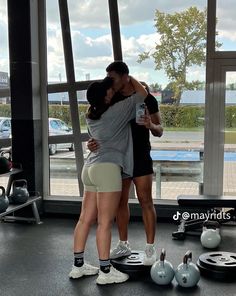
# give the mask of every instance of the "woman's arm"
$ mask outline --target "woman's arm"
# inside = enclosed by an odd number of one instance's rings
[[[144,97],[145,97],[149,94],[148,93],[144,87],[139,81],[134,78],[135,77],[130,76],[130,80],[136,93],[138,93]]]

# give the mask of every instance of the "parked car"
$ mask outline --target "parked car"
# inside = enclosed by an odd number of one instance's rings
[[[55,118],[49,118],[49,134],[50,136],[55,135],[59,135],[72,134],[72,128],[68,126],[65,122],[59,119]],[[49,153],[50,155],[54,155],[59,149],[69,149],[69,151],[74,151],[74,144],[72,143],[58,143],[56,144],[49,144]]]
[[[50,118],[48,119],[49,125],[49,134],[50,136],[55,135],[61,135],[72,134],[72,128],[68,126],[65,122],[57,118]],[[7,117],[0,117],[0,139],[7,138],[11,138],[11,118]],[[49,144],[49,153],[50,155],[54,155],[58,150],[63,149],[69,149],[69,151],[74,151],[74,144],[72,143],[59,143],[55,144]]]
[[[11,119],[8,117],[0,117],[0,139],[6,138],[10,138],[11,136]]]

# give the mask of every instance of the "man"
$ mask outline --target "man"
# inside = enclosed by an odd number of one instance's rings
[[[142,117],[142,121],[138,125],[133,119],[131,122],[131,126],[133,139],[134,165],[133,178],[127,178],[123,179],[122,190],[122,196],[116,218],[120,239],[116,247],[111,251],[110,258],[114,259],[130,255],[131,253],[131,249],[128,242],[128,226],[130,215],[128,202],[131,183],[133,179],[135,185],[138,198],[142,211],[142,215],[146,236],[147,243],[145,248],[144,265],[152,265],[156,259],[156,251],[154,246],[156,226],[156,212],[153,204],[152,193],[152,183],[153,173],[152,160],[150,154],[151,147],[149,139],[149,129],[154,136],[161,137],[163,132],[157,100],[150,94],[149,94],[145,100],[146,108],[146,114]],[[107,75],[113,78],[114,82],[113,87],[117,94],[114,98],[113,104],[114,103],[119,100],[124,99],[134,93],[133,87],[128,78],[129,76],[129,70],[127,65],[123,62],[119,61],[115,61],[106,68]],[[93,151],[94,150],[99,149],[99,147],[94,139],[90,139],[88,143],[88,148]]]

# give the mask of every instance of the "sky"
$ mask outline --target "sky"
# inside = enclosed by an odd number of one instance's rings
[[[152,49],[159,40],[160,36],[154,27],[154,15],[156,9],[166,13],[171,13],[183,11],[191,6],[196,6],[202,10],[207,6],[207,0],[145,0],[118,0],[120,26],[121,30],[121,39],[123,54],[123,59],[129,66],[131,74],[141,80],[145,81],[149,84],[156,83],[161,84],[163,87],[169,82],[164,72],[155,70],[155,63],[150,59],[140,64],[137,63],[138,55],[144,51]],[[108,11],[108,0],[68,0],[70,23],[71,29],[76,80],[86,80],[86,77],[92,79],[98,79],[102,78],[106,75],[105,69],[108,64],[113,61],[113,56],[111,40],[111,35]],[[66,81],[60,24],[59,17],[58,0],[47,0],[47,39],[48,61],[48,81],[53,82]],[[217,30],[219,34],[217,38],[223,44],[221,50],[236,50],[236,33],[235,29],[236,25],[235,10],[231,8],[236,6],[235,0],[217,0]],[[0,71],[4,71],[9,72],[8,41],[7,36],[7,0],[0,0]],[[205,66],[189,68],[189,80],[205,80]],[[234,72],[229,79],[236,81],[236,76]]]

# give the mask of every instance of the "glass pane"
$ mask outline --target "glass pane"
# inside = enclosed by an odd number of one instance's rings
[[[217,18],[216,29],[217,34],[216,37],[216,41],[221,44],[221,46],[217,48],[216,49],[216,50],[223,51],[236,51],[236,36],[234,23],[236,23],[235,16],[235,9],[236,5],[235,1],[229,0],[217,0],[217,10],[216,14]]]
[[[152,149],[151,154],[154,164],[154,168],[157,173],[153,184],[153,198],[174,199],[180,194],[199,194],[199,185],[202,181],[202,162],[200,158],[203,147],[205,99],[205,64],[206,22],[206,13],[207,1],[160,1],[149,1],[147,6],[140,6],[138,2],[125,1],[119,0],[119,5],[123,58],[130,68],[130,74],[145,82],[150,86],[150,91],[158,101],[164,129],[164,135],[160,138],[150,135]],[[167,22],[166,27],[171,29],[169,35],[164,35],[161,19],[162,15],[166,19],[171,19],[174,23]],[[201,38],[197,39],[197,30],[201,29]],[[190,58],[191,62],[185,69],[185,63]],[[198,43],[198,52],[193,50]],[[196,44],[191,43],[196,39]],[[159,183],[161,178],[161,189]],[[179,22],[183,19],[184,23]],[[188,23],[189,19],[193,22]]]
[[[11,138],[11,113],[9,85],[9,59],[8,36],[8,28],[7,5],[7,0],[0,0],[0,48],[1,46],[0,53],[0,149],[6,147],[11,146],[9,141],[6,142],[7,139]]]
[[[62,139],[59,143],[52,140],[49,145],[50,163],[50,191],[51,195],[74,196],[79,196],[79,191],[78,182],[76,169],[74,149],[74,143],[66,142]],[[48,121],[49,127],[49,136],[64,136],[73,134],[72,128],[70,112],[69,105],[68,93],[53,93],[48,95],[49,109],[49,117]]]
[[[56,0],[46,1],[47,19],[47,47],[48,79],[48,83],[56,83],[65,82],[66,80],[65,63],[64,58],[62,38],[61,25],[60,21],[58,1]]]
[[[226,95],[225,118],[225,129],[224,162],[224,178],[223,193],[226,195],[231,195],[235,196],[236,190],[235,178],[236,166],[236,72],[226,72]]]
[[[68,2],[73,49],[76,81],[81,81],[99,79],[103,78],[106,74],[105,70],[107,66],[113,59],[110,24],[109,17],[108,0],[100,0],[99,3],[95,0],[86,1],[86,0],[79,1],[69,0]]]
[[[0,33],[1,31],[0,38],[0,43],[1,47],[0,54],[0,71],[2,72],[9,73],[9,59],[8,40],[8,26],[7,7],[7,0],[0,0]]]

